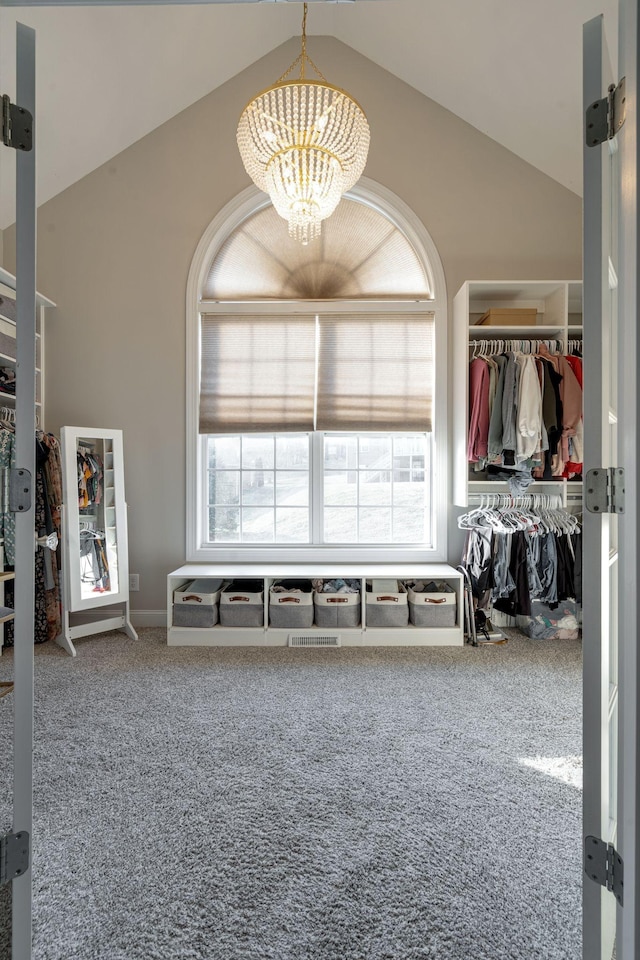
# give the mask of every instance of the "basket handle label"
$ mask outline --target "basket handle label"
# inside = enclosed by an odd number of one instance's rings
[[[389,601],[398,602],[398,597],[392,596],[377,596],[376,599],[378,601]]]
[[[187,595],[182,597],[182,602],[193,601],[200,603],[202,602],[202,598],[194,594],[192,595]]]

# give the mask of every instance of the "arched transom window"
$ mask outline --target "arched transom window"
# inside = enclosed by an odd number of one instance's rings
[[[193,258],[188,297],[188,459],[194,468],[188,507],[189,559],[307,557],[366,559],[419,551],[432,558],[443,556],[443,526],[437,522],[438,491],[444,489],[444,459],[437,457],[438,418],[443,413],[444,381],[435,358],[443,347],[444,281],[435,247],[414,217],[398,216],[397,206],[363,188],[343,198],[335,213],[323,225],[322,238],[305,246],[289,238],[285,224],[260,192],[251,190],[214,221]]]

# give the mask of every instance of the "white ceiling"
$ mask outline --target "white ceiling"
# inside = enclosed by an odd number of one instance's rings
[[[37,30],[38,204],[46,201],[300,31],[302,2],[223,2],[154,6],[55,6],[4,6],[0,0],[0,93],[15,99],[15,21],[26,23]],[[413,86],[576,193],[581,193],[582,83],[581,51],[583,23],[602,12],[610,41],[617,36],[617,0],[359,0],[355,3],[312,3],[307,21],[308,51],[313,58],[313,35],[332,35]],[[0,150],[0,230],[15,220],[13,152],[3,146]]]

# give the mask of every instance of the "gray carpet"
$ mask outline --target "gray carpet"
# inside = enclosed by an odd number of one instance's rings
[[[303,650],[166,648],[163,631],[146,629],[135,643],[118,633],[80,640],[75,661],[51,644],[36,648],[36,732],[34,862],[34,960],[460,960],[569,960],[580,957],[581,819],[581,644],[513,639],[506,647]],[[9,761],[9,712],[7,699],[0,701],[0,766],[5,772]],[[8,787],[0,784],[0,827],[7,828]],[[0,676],[10,674],[11,654],[0,657]]]

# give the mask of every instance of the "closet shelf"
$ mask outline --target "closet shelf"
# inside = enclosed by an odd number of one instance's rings
[[[506,489],[508,488],[508,481],[486,479],[484,480],[469,480],[467,484],[471,487],[487,486]],[[547,486],[553,486],[564,485],[565,478],[560,477],[550,480],[540,480],[534,479],[531,484],[528,493],[532,487]],[[577,486],[580,481],[576,481]],[[570,483],[574,481],[566,481]]]
[[[14,619],[15,614],[13,609],[5,606],[0,606],[0,624]]]
[[[507,339],[513,339],[534,338],[538,339],[561,338],[565,328],[562,324],[551,325],[509,326],[492,326],[474,324],[469,327],[469,334],[470,338],[488,339],[495,336]]]
[[[12,692],[14,688],[14,683],[11,681],[0,681],[0,699],[6,696]]]

